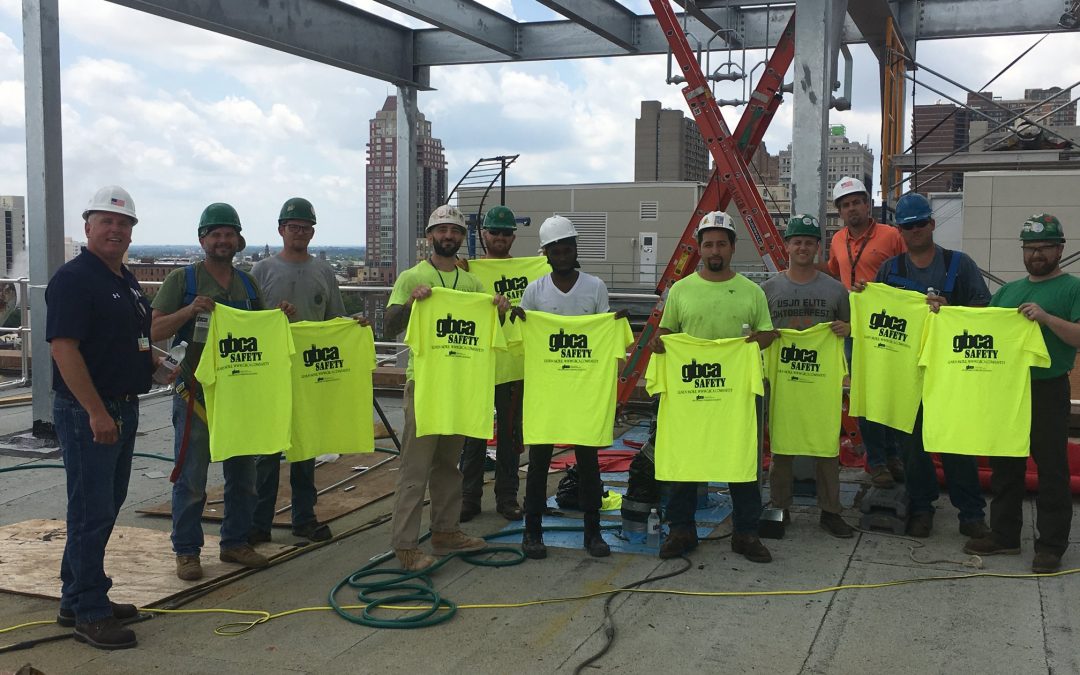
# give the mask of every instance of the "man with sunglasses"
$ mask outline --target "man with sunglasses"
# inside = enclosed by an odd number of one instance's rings
[[[835,184],[833,191],[833,201],[845,226],[832,237],[828,262],[822,269],[839,280],[850,291],[874,279],[883,262],[887,259],[905,252],[905,244],[897,229],[886,224],[878,223],[870,216],[871,202],[869,193],[862,181],[846,175]],[[905,478],[895,433],[888,426],[860,418],[859,427],[867,452],[867,470],[875,487],[891,488],[895,482],[903,482]],[[850,341],[847,347],[850,360]]]
[[[942,305],[983,307],[990,303],[990,293],[975,262],[963,252],[945,249],[935,244],[933,234],[936,227],[929,201],[921,194],[909,193],[899,199],[896,206],[896,222],[908,251],[883,262],[874,280],[896,287],[927,293],[927,301],[935,312]],[[934,502],[939,495],[937,478],[932,459],[924,449],[922,435],[922,410],[920,406],[912,434],[897,431],[903,451],[907,490],[910,500],[908,534],[921,538],[929,537],[933,526]],[[959,530],[962,535],[973,538],[985,537],[990,532],[985,523],[985,501],[980,490],[976,456],[942,453],[940,457],[951,501],[959,513]]]
[[[308,250],[316,225],[316,216],[312,204],[304,198],[296,197],[287,200],[281,208],[277,228],[283,242],[283,249],[274,256],[261,260],[254,265],[252,272],[270,307],[286,300],[297,309],[289,321],[321,321],[346,315],[341,293],[333,270],[327,262],[311,255]],[[328,540],[333,536],[328,526],[317,521],[314,509],[317,497],[314,475],[316,459],[291,463],[289,468],[292,496],[291,515],[293,535],[317,542]],[[249,543],[253,544],[270,541],[279,481],[281,453],[256,457],[258,502],[255,509]]]
[[[1037,535],[1034,542],[1033,573],[1056,573],[1069,542],[1072,514],[1072,503],[1067,446],[1071,395],[1068,373],[1073,367],[1080,341],[1080,281],[1060,268],[1065,241],[1061,223],[1055,216],[1043,213],[1032,216],[1022,224],[1020,240],[1027,277],[1006,284],[992,296],[991,306],[1014,307],[1025,317],[1039,323],[1051,360],[1049,368],[1031,368],[1031,403],[1030,454],[1038,470],[1038,492],[1035,503]],[[1027,458],[992,457],[990,534],[967,541],[964,552],[977,555],[1020,554]]]

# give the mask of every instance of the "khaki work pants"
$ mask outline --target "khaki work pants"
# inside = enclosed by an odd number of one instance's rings
[[[824,512],[839,514],[842,510],[839,495],[839,456],[813,458],[815,465],[817,500],[819,508]],[[795,456],[788,455],[772,454],[770,472],[770,501],[774,507],[784,509],[789,508],[793,499],[793,463]]]
[[[400,468],[392,520],[392,546],[395,550],[416,548],[418,544],[423,503],[426,491],[430,488],[431,504],[431,532],[453,532],[459,529],[462,500],[462,475],[457,466],[464,438],[460,435],[437,435],[416,437],[414,394],[415,383],[411,380],[405,384],[403,400],[404,422]]]

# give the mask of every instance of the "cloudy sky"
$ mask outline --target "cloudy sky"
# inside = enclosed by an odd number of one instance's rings
[[[192,243],[199,213],[210,201],[228,201],[238,208],[250,245],[278,242],[275,228],[278,209],[286,198],[299,194],[313,200],[320,218],[316,244],[361,245],[364,239],[364,168],[368,121],[395,89],[386,83],[159,18],[101,0],[60,0],[66,230],[78,239],[82,237],[81,211],[92,192],[102,184],[117,183],[129,188],[140,214],[136,243]],[[431,92],[420,92],[418,103],[446,148],[451,185],[480,157],[521,153],[508,178],[511,184],[626,181],[633,180],[633,125],[642,99],[658,99],[670,108],[686,108],[678,88],[664,83],[667,62],[662,56],[433,68]],[[21,0],[0,0],[0,157],[0,194],[25,194],[25,167]],[[973,88],[979,87],[1039,36],[920,42],[918,60]],[[1075,34],[1051,36],[991,87],[996,94],[1018,98],[1026,87],[1066,86],[1080,79],[1080,41]],[[849,138],[879,146],[877,65],[867,48],[855,46],[855,91],[852,111],[832,113],[832,123],[847,125]],[[496,10],[522,21],[559,18],[534,0],[480,0]],[[791,142],[791,106],[785,103],[764,140],[773,154]],[[414,27],[420,24],[366,0],[347,0],[352,4]],[[727,85],[716,93],[721,98],[741,98],[741,85]],[[621,0],[637,13],[649,12],[647,0]],[[917,88],[915,103],[934,102],[939,96]],[[962,99],[958,89],[929,78],[929,83]],[[725,108],[732,127],[742,109]]]

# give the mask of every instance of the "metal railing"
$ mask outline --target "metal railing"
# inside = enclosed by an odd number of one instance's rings
[[[0,280],[0,288],[6,289],[9,285],[15,286],[17,299],[16,306],[12,311],[18,311],[20,315],[20,327],[0,327],[0,335],[16,334],[18,337],[20,357],[20,377],[15,380],[0,382],[0,390],[24,386],[29,383],[30,369],[30,332],[28,306],[28,294],[29,278],[9,278]]]

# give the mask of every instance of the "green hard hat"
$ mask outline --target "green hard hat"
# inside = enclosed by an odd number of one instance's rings
[[[1050,214],[1042,213],[1031,216],[1022,224],[1020,236],[1021,241],[1051,241],[1064,242],[1065,240],[1061,224],[1058,218]]]
[[[798,214],[789,219],[783,236],[785,240],[794,236],[808,236],[816,238],[820,240],[822,237],[820,228],[817,220],[814,216],[807,214]]]
[[[299,197],[295,197],[287,200],[282,207],[279,216],[279,222],[287,220],[304,220],[316,224],[316,217],[314,209],[312,205],[308,200]]]
[[[218,226],[232,226],[238,233],[242,231],[240,220],[236,211],[231,205],[224,203],[213,203],[206,207],[201,214],[198,227],[198,235],[200,238],[204,236],[211,230]]]
[[[483,229],[492,230],[505,230],[516,231],[515,215],[509,207],[498,205],[491,208],[485,216],[483,224]]]

